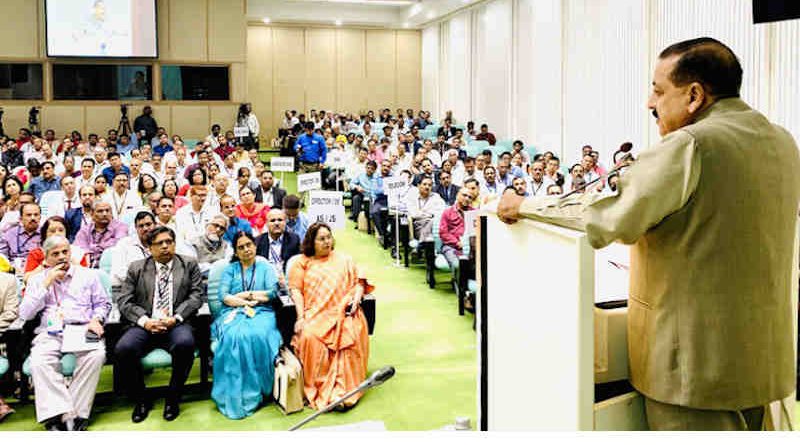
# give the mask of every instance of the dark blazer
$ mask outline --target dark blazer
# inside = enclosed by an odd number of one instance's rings
[[[72,243],[73,243],[77,234],[81,227],[83,219],[83,207],[76,208],[70,209],[65,212],[65,219],[68,225],[67,239]]]
[[[448,206],[451,206],[455,204],[457,194],[461,187],[451,184],[446,190],[441,184],[434,187],[434,191],[441,196]]]
[[[152,312],[152,306],[156,280],[156,271],[155,260],[151,257],[131,263],[128,269],[128,273],[116,298],[116,301],[122,320],[134,326],[141,316],[150,316]],[[186,323],[192,318],[206,301],[207,297],[202,285],[202,275],[196,262],[175,254],[173,266],[173,313],[182,317]]]
[[[270,208],[282,209],[282,202],[287,193],[286,190],[274,186],[272,187],[273,197],[273,201],[274,205]],[[254,190],[255,197],[255,201],[260,203],[264,203],[262,187],[260,186]]]
[[[298,235],[290,230],[286,230],[283,235],[283,239],[280,256],[283,262],[283,273],[286,274],[286,267],[289,258],[300,253],[300,247],[301,241]],[[257,237],[256,240],[257,255],[269,259],[269,246],[270,240],[269,233],[265,232]]]

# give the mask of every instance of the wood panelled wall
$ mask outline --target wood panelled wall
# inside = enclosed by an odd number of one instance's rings
[[[263,137],[275,135],[285,110],[294,109],[303,112],[311,109],[356,112],[387,107],[393,110],[399,107],[419,109],[421,101],[421,33],[413,30],[377,30],[369,29],[292,27],[251,25],[248,29],[247,42],[247,76],[248,98],[259,118]]]
[[[143,106],[148,103],[153,106],[155,120],[172,134],[177,133],[186,138],[197,138],[207,135],[212,123],[219,123],[226,127],[232,127],[238,104],[247,99],[247,37],[246,0],[157,0],[159,59],[145,61],[153,64],[153,78],[154,100],[150,102],[138,102],[128,111],[131,122],[139,115]],[[6,19],[0,30],[0,62],[39,62],[44,64],[44,101],[0,101],[5,111],[3,122],[7,133],[16,134],[18,127],[27,127],[27,111],[32,105],[42,106],[41,120],[42,128],[53,128],[59,135],[77,128],[85,135],[89,132],[105,133],[109,128],[116,127],[120,116],[118,101],[52,101],[52,76],[50,67],[53,62],[67,61],[71,63],[137,63],[133,61],[86,59],[47,59],[46,54],[44,28],[44,0],[1,0],[0,15]],[[160,101],[160,66],[168,64],[230,66],[230,102]]]

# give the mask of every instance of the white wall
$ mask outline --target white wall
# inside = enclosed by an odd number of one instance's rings
[[[432,53],[435,35],[440,40],[438,58],[423,65],[423,79],[438,79],[438,86],[425,85],[422,102],[440,118],[445,110],[452,109],[457,120],[486,121],[499,139],[519,139],[542,150],[551,150],[560,155],[565,163],[575,161],[582,145],[590,144],[601,153],[601,161],[608,164],[612,154],[622,142],[630,141],[640,150],[660,138],[646,105],[653,66],[660,51],[671,43],[700,36],[714,37],[729,45],[740,58],[744,71],[742,98],[771,119],[785,126],[800,140],[800,20],[758,25],[752,23],[751,0],[525,0],[495,0],[477,5],[429,26],[423,34],[423,48]],[[461,55],[466,51],[473,56],[468,65]],[[470,79],[463,79],[466,72],[472,73]]]

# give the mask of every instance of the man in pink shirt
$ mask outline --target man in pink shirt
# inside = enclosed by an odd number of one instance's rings
[[[442,214],[439,226],[439,235],[443,245],[441,251],[448,262],[455,278],[459,263],[459,258],[463,253],[461,238],[465,231],[464,218],[464,212],[472,210],[471,204],[473,200],[471,192],[466,188],[461,188],[458,192],[455,204],[445,209]]]

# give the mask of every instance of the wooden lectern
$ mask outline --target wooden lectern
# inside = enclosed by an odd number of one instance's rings
[[[603,309],[596,307],[598,258],[602,257],[603,250],[596,251],[589,245],[585,233],[531,220],[523,220],[513,225],[506,225],[493,214],[480,215],[477,233],[477,275],[479,292],[476,309],[480,364],[479,389],[479,426],[486,431],[647,430],[643,397],[628,384],[627,329],[627,308]],[[791,418],[780,420],[794,422],[794,394],[788,398]],[[779,403],[772,407],[775,414],[779,414]]]

